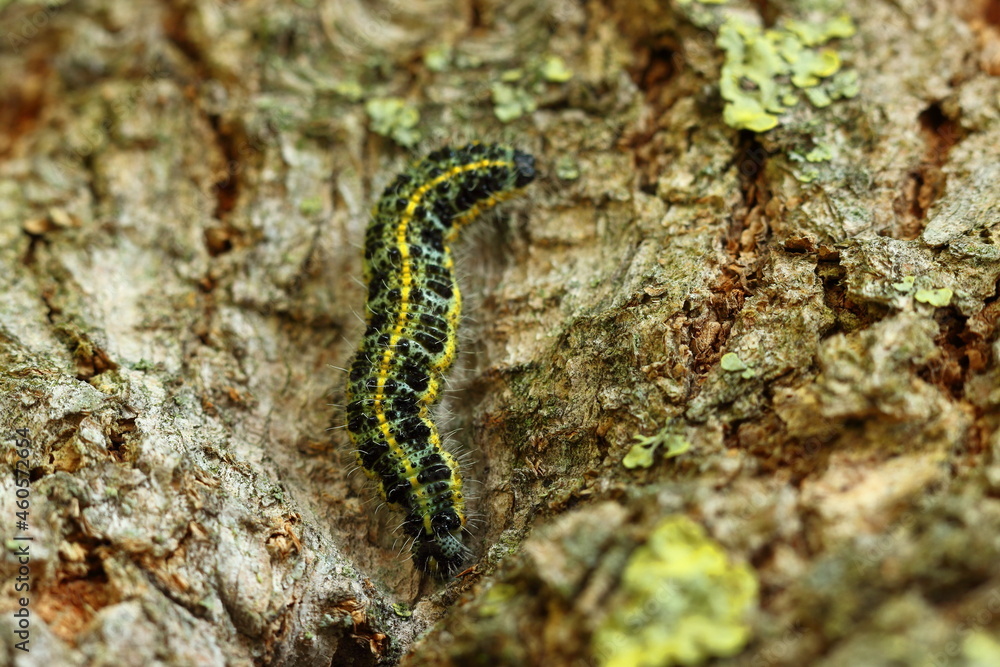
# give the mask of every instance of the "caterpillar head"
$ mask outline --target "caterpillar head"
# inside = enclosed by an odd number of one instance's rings
[[[514,152],[514,163],[516,172],[515,183],[515,187],[520,188],[525,187],[535,179],[536,175],[535,159],[534,156],[516,149]]]
[[[447,579],[459,572],[466,559],[468,552],[457,533],[444,533],[433,536],[426,536],[418,541],[414,546],[413,553],[416,565],[423,570],[431,573],[442,580]]]

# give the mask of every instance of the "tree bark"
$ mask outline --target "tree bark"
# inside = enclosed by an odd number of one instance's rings
[[[627,654],[651,664],[800,665],[987,665],[1000,660],[1000,437],[998,433],[1000,223],[1000,6],[993,0],[824,0],[760,2],[380,1],[91,0],[37,4],[0,1],[0,251],[3,255],[1,524],[4,543],[0,665],[312,665],[621,664]],[[443,410],[453,450],[469,452],[465,475],[476,484],[470,570],[444,586],[412,568],[397,529],[403,517],[378,507],[373,488],[354,467],[343,423],[344,374],[362,330],[361,245],[371,203],[407,161],[435,147],[475,140],[510,142],[537,155],[543,176],[522,199],[468,232],[459,261],[465,304],[461,350]],[[727,25],[739,24],[747,47],[763,25],[795,42],[795,51],[857,77],[858,88],[819,102],[815,92],[839,76],[829,71],[810,85],[772,79],[801,97],[764,132],[734,127],[724,88]],[[857,33],[812,38],[810,30],[847,14]],[[691,553],[692,575],[661,573]],[[737,96],[762,86],[743,75]]]

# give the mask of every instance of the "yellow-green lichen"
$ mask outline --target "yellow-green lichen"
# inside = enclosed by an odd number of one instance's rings
[[[494,113],[500,121],[506,123],[533,111],[537,108],[537,104],[533,96],[527,91],[520,87],[512,86],[502,82],[496,82],[491,87],[491,93],[494,104]]]
[[[901,282],[897,283],[892,283],[892,287],[896,290],[900,292],[906,293],[912,290],[916,279],[915,276],[908,275],[903,277]]]
[[[728,372],[740,373],[745,380],[755,376],[754,371],[746,365],[746,363],[736,354],[731,352],[724,354],[720,361],[720,365],[722,369]]]
[[[819,171],[814,168],[807,168],[796,172],[792,175],[801,183],[811,183],[819,177]]]
[[[549,56],[544,59],[540,69],[541,76],[547,81],[557,83],[563,83],[570,80],[573,75],[572,70],[568,67],[563,59],[557,56]]]
[[[831,147],[825,144],[818,144],[804,156],[806,161],[813,163],[822,162],[830,160],[833,156]]]
[[[300,202],[299,207],[300,213],[305,216],[311,216],[322,211],[323,207],[322,200],[320,197],[308,197]]]
[[[509,83],[518,81],[524,78],[525,74],[523,69],[518,68],[507,70],[501,73],[500,78],[501,81]]]
[[[555,166],[555,172],[557,177],[562,180],[570,181],[578,179],[581,175],[579,165],[574,157],[565,153],[556,159]]]
[[[967,667],[990,667],[1000,664],[1000,643],[986,631],[976,630],[965,637],[962,643],[962,649],[966,662]]]
[[[919,302],[928,304],[935,307],[946,307],[950,304],[955,292],[948,288],[932,288],[922,287],[916,289],[913,295],[914,299]],[[912,292],[916,286],[918,278],[911,275],[907,275],[902,278],[901,282],[891,283],[891,287],[895,290],[904,294]],[[921,276],[921,283],[925,285],[929,283],[930,279]]]
[[[635,435],[636,442],[623,459],[622,463],[625,468],[632,469],[639,467],[648,468],[652,465],[654,452],[661,446],[666,446],[662,457],[667,458],[675,457],[690,450],[691,444],[683,435],[673,432],[668,425],[652,436]]]
[[[808,183],[815,181],[819,177],[820,171],[816,168],[808,165],[811,164],[826,162],[832,159],[834,155],[832,146],[826,144],[818,143],[812,149],[807,152],[803,153],[793,149],[788,150],[788,157],[790,161],[801,163],[802,167],[791,171],[795,178],[801,182]]]
[[[821,45],[834,38],[850,38],[856,33],[856,28],[848,15],[843,14],[822,23],[808,23],[792,19],[785,21],[784,28],[788,31],[795,34],[803,44],[810,47]]]
[[[937,307],[944,307],[949,305],[953,296],[953,291],[947,288],[939,289],[918,289],[914,296],[917,301]]]
[[[334,83],[332,87],[333,92],[352,102],[359,102],[364,96],[364,89],[358,81],[354,80],[345,80]]]
[[[856,73],[849,76],[841,71],[842,63],[840,55],[832,49],[820,47],[831,39],[849,37],[855,33],[853,22],[846,15],[818,24],[787,20],[774,29],[764,30],[736,15],[729,15],[718,31],[717,44],[725,53],[720,82],[720,93],[725,100],[724,121],[732,127],[760,132],[772,129],[778,125],[780,115],[799,102],[801,92],[814,106],[825,107],[835,99],[855,96],[858,90]]]
[[[611,606],[609,614],[596,631],[592,643],[593,653],[604,667],[661,667],[698,664],[710,658],[736,655],[752,636],[747,618],[757,604],[758,583],[752,571],[746,564],[733,564],[719,545],[708,537],[700,526],[684,516],[670,516],[654,529],[647,543],[632,554],[623,574],[621,585]]]
[[[441,72],[446,70],[451,63],[453,58],[453,53],[452,49],[449,45],[444,44],[431,47],[424,55],[424,64],[430,70],[436,72]]]
[[[564,83],[572,78],[573,72],[561,57],[550,55],[538,60],[534,60],[523,67],[505,71],[496,82],[491,85],[490,89],[496,117],[502,122],[509,122],[537,109],[537,97],[544,94],[549,84]]]
[[[412,617],[413,613],[409,606],[404,603],[394,603],[391,608],[394,614],[402,618],[408,618]]]
[[[399,98],[390,97],[388,98],[376,98],[368,100],[365,105],[366,112],[371,120],[371,129],[378,134],[391,138],[402,146],[410,147],[416,144],[422,136],[417,128],[420,117],[418,109]]]

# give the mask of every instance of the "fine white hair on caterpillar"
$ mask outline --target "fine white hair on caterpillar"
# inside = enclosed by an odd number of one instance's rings
[[[377,484],[380,494],[390,506],[407,513],[402,525],[416,565],[444,579],[459,571],[469,552],[461,537],[468,520],[459,463],[442,445],[442,438],[429,412],[440,399],[445,376],[455,357],[462,298],[455,277],[451,246],[461,230],[484,211],[513,196],[535,179],[534,156],[505,145],[472,143],[460,148],[443,148],[412,164],[387,187],[373,210],[364,245],[364,279],[368,291],[365,333],[350,369],[347,385],[346,425],[360,466]]]

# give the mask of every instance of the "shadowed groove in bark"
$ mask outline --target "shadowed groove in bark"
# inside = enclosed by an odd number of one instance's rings
[[[947,117],[940,103],[935,102],[921,112],[918,119],[921,133],[926,145],[926,152],[920,163],[910,174],[896,209],[899,218],[892,232],[895,237],[910,240],[919,238],[928,211],[946,190],[947,178],[943,170],[952,149],[961,139],[962,130],[959,120]]]
[[[848,333],[865,328],[885,317],[889,312],[888,307],[875,303],[858,303],[849,295],[845,280],[846,272],[841,264],[839,250],[822,246],[818,251],[816,274],[824,285],[824,303],[835,315],[835,324],[821,335],[824,339],[840,333]]]

